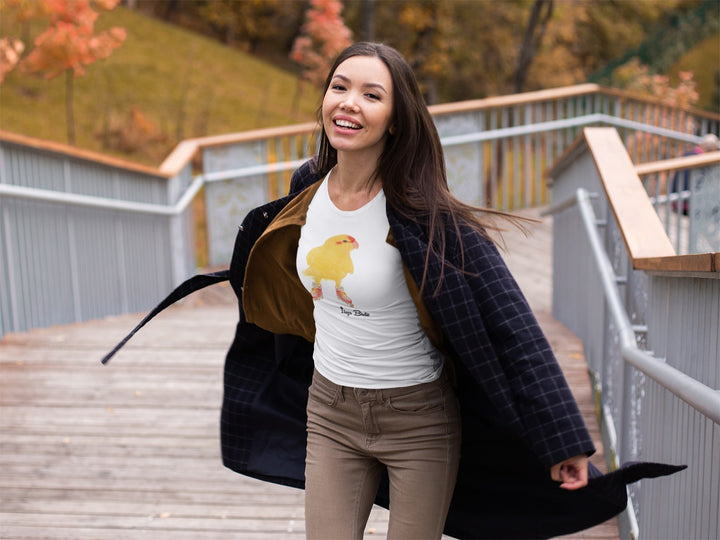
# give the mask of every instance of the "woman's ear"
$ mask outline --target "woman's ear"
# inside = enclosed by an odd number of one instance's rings
[[[394,124],[389,127],[388,131],[390,135],[394,135],[396,131],[396,128]]]

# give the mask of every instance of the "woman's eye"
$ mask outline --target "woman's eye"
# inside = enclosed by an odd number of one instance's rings
[[[331,88],[334,90],[338,90],[341,91],[345,90],[345,87],[343,85],[337,84],[333,84]]]
[[[378,95],[370,93],[369,93],[365,95],[370,99],[375,100],[379,100],[380,98]]]

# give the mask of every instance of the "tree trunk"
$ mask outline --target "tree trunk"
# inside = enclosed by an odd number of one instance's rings
[[[520,51],[514,84],[514,93],[519,93],[523,91],[531,63],[538,50],[548,24],[553,12],[553,0],[535,0],[525,33],[523,42]]]
[[[291,106],[291,114],[296,120],[299,116],[299,111],[300,103],[303,92],[304,83],[300,75],[298,75],[296,89]]]
[[[72,69],[66,69],[66,123],[68,144],[75,145],[76,141],[75,134],[74,103],[74,74]]]
[[[375,0],[361,0],[361,10],[360,37],[362,41],[375,41],[375,5],[374,7]]]

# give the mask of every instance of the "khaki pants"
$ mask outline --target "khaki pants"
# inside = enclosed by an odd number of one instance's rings
[[[305,514],[307,539],[316,540],[344,540],[361,539],[380,483],[383,468],[387,467],[390,490],[390,511],[388,539],[401,540],[440,539],[455,485],[460,454],[461,428],[459,409],[452,387],[444,375],[434,382],[407,387],[373,390],[338,386],[316,372],[309,392]]]

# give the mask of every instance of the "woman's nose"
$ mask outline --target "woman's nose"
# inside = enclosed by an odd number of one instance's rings
[[[355,99],[351,96],[347,96],[343,101],[341,104],[341,108],[346,109],[344,110],[356,111],[358,107],[357,106]]]

